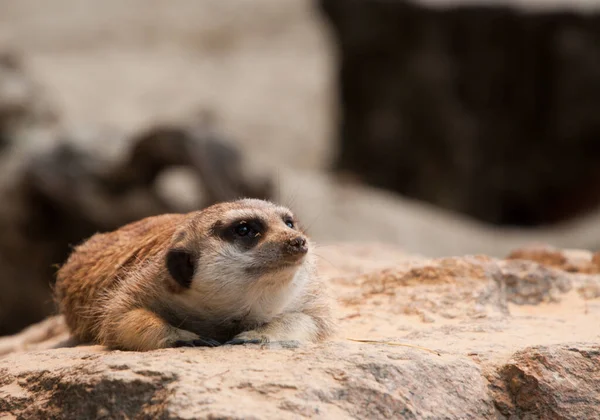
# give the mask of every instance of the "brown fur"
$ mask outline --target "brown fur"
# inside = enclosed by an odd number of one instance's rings
[[[280,212],[286,209],[258,200],[242,200],[235,202],[218,204],[204,210],[183,215],[172,214],[150,217],[127,225],[113,232],[97,234],[76,248],[57,274],[56,297],[60,308],[73,335],[81,341],[96,342],[114,348],[134,350],[148,350],[172,346],[179,341],[189,341],[200,337],[217,339],[222,342],[234,338],[264,341],[295,339],[303,341],[316,341],[326,338],[332,330],[329,302],[321,280],[304,263],[299,269],[308,279],[294,300],[273,316],[266,317],[235,314],[237,309],[227,307],[227,289],[220,293],[220,287],[206,286],[213,279],[193,277],[202,294],[186,288],[173,279],[166,268],[165,261],[168,250],[175,248],[184,248],[202,256],[200,260],[204,264],[221,251],[222,240],[213,238],[211,230],[227,211],[249,209],[264,216],[271,228],[263,246],[277,247],[293,235],[304,235],[301,231],[288,230],[279,219]],[[256,308],[256,299],[269,299],[269,286],[278,292],[282,286],[276,282],[278,273],[266,275],[266,280],[247,280],[241,270],[239,276],[224,277],[223,286],[233,281],[248,289],[247,302],[237,302],[243,307]],[[236,266],[236,260],[232,259],[227,267]],[[217,267],[212,269],[217,275],[220,271]],[[202,286],[209,287],[207,292]]]

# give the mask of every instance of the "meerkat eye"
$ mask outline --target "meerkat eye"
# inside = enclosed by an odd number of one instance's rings
[[[250,230],[250,229],[246,223],[240,223],[235,229],[236,234],[240,236],[246,236],[249,234]]]
[[[255,229],[248,224],[250,223],[245,222],[241,222],[236,226],[234,230],[237,235],[241,237],[251,237],[253,238],[259,235],[259,232]]]
[[[294,229],[295,226],[293,221],[290,219],[285,219],[285,221],[284,221],[286,225],[287,226],[292,229]]]

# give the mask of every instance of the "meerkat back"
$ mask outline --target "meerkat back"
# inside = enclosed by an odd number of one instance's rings
[[[145,260],[152,258],[164,249],[164,244],[168,242],[177,226],[184,216],[177,214],[165,214],[136,221],[113,232],[96,234],[75,248],[63,266],[58,270],[55,291],[60,310],[65,316],[67,324],[76,338],[82,341],[92,341],[94,337],[95,320],[90,311],[98,307],[100,299],[107,291],[116,286],[124,278],[122,274],[128,270],[133,270]]]

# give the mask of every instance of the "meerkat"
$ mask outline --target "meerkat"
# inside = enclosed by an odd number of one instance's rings
[[[214,347],[225,344],[262,343],[280,341],[317,342],[329,336],[333,328],[328,295],[324,284],[317,274],[312,244],[289,209],[264,200],[245,199],[213,205],[203,210],[185,214],[169,214],[150,217],[127,225],[113,232],[96,234],[75,248],[58,272],[55,290],[57,302],[71,332],[78,341],[98,343],[115,349],[142,351],[179,346],[203,346]]]

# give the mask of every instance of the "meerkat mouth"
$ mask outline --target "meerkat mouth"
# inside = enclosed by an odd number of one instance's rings
[[[254,274],[263,274],[293,269],[298,269],[304,264],[305,260],[305,256],[300,257],[292,259],[288,258],[282,258],[274,262],[267,264],[263,264],[249,267],[245,270],[249,273]]]

